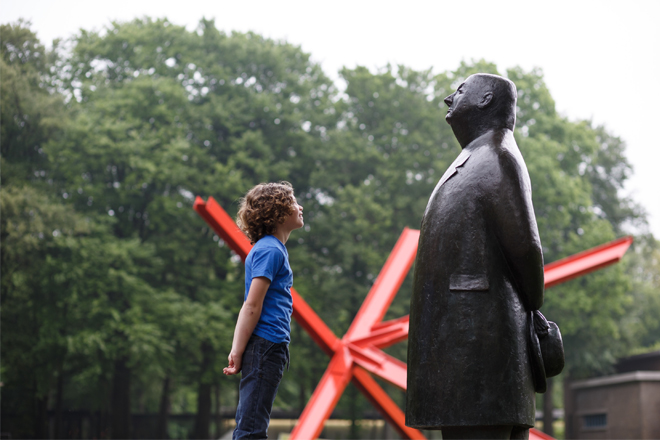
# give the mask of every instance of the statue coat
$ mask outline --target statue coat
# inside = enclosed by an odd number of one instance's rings
[[[535,396],[532,373],[529,365],[527,327],[530,311],[541,308],[544,289],[542,251],[532,204],[530,179],[523,159],[510,129],[489,131],[466,146],[436,186],[423,217],[415,266],[410,315],[406,425],[422,429],[438,429],[444,426],[508,425],[533,427],[535,418]]]

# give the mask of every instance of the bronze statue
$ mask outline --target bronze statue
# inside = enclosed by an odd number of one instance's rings
[[[543,256],[532,203],[530,180],[526,166],[513,135],[517,94],[515,86],[510,80],[491,74],[477,74],[469,77],[445,102],[449,108],[446,118],[462,148],[459,155],[442,177],[432,193],[423,217],[415,268],[410,317],[406,425],[422,429],[441,429],[444,438],[527,438],[535,419],[535,385],[530,363],[528,336],[531,313],[542,306],[544,291]]]

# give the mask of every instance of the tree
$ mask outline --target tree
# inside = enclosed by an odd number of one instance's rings
[[[2,345],[4,390],[2,404],[3,415],[12,414],[4,419],[14,423],[15,434],[47,436],[45,419],[49,392],[55,383],[61,384],[67,356],[66,339],[80,329],[80,322],[73,320],[70,325],[72,302],[76,293],[65,288],[80,280],[80,273],[67,273],[64,268],[89,248],[90,242],[86,237],[98,228],[92,223],[63,206],[49,194],[50,168],[43,147],[48,140],[60,133],[64,116],[62,96],[48,92],[45,79],[55,54],[46,52],[26,23],[20,21],[13,25],[2,25],[0,31],[2,38],[0,66],[2,73],[0,100],[2,185],[0,192],[2,211],[0,234],[2,255]],[[61,402],[61,387],[57,386],[56,402]]]
[[[130,411],[159,411],[159,435],[166,436],[168,411],[185,394],[196,414],[194,437],[209,438],[213,406],[236,404],[235,382],[220,375],[243,294],[243,266],[190,208],[194,195],[213,196],[233,215],[240,196],[260,181],[290,180],[305,208],[306,226],[288,242],[296,288],[338,335],[346,331],[403,227],[418,228],[430,192],[460,150],[444,118],[444,99],[472,72],[498,73],[495,65],[484,61],[461,63],[456,70],[440,73],[389,66],[374,72],[362,67],[340,71],[347,88],[341,93],[301,48],[251,33],[223,34],[212,21],[202,20],[194,33],[160,18],[113,24],[103,33],[80,31],[70,51],[46,51],[25,23],[2,26],[1,158],[2,162],[2,296],[3,414],[22,414],[23,434],[45,437],[45,412],[50,399],[57,414],[72,408],[92,408],[113,416],[112,436],[130,437]],[[546,263],[615,238],[630,224],[645,221],[638,207],[617,192],[631,172],[623,141],[587,121],[570,121],[557,115],[541,71],[513,68],[506,73],[519,87],[517,141],[527,162]],[[656,347],[655,242],[650,237],[629,262],[549,290],[543,312],[562,327],[567,355],[567,377],[576,378],[607,371],[616,357],[638,347]],[[291,370],[279,390],[276,406],[302,409],[326,366],[326,357],[294,323]],[[368,406],[353,390],[337,407],[356,422]],[[406,280],[385,319],[408,314],[410,279]],[[388,348],[389,353],[405,360],[405,343]],[[392,395],[402,405],[403,393]]]
[[[61,268],[61,255],[70,253],[71,249],[61,236],[72,237],[85,231],[89,227],[73,214],[58,204],[51,201],[32,188],[2,187],[0,194],[2,214],[1,224],[2,268],[2,341],[3,363],[3,415],[12,414],[16,419],[14,429],[26,434],[33,426],[36,433],[46,436],[46,407],[48,394],[61,369],[66,352],[66,337],[69,333],[67,322],[70,296],[59,295],[59,287],[68,281],[66,275],[59,275],[56,282],[53,278]],[[25,394],[27,398],[20,399],[20,394]]]
[[[176,350],[175,358],[184,357],[190,361],[184,365],[161,364],[159,374],[166,385],[174,373],[197,386],[197,417],[194,436],[208,438],[211,406],[211,387],[219,381],[221,363],[227,362],[219,353],[228,352],[233,326],[231,314],[237,313],[242,297],[241,268],[231,258],[230,250],[208,240],[210,233],[190,207],[194,194],[211,194],[229,207],[254,184],[269,180],[291,180],[303,198],[308,187],[309,161],[323,137],[324,124],[332,118],[331,83],[300,49],[251,34],[225,35],[217,30],[212,21],[202,21],[196,34],[162,20],[147,19],[114,25],[105,35],[83,32],[77,38],[74,51],[61,70],[71,73],[60,77],[64,93],[75,98],[70,101],[71,122],[66,128],[66,135],[48,145],[47,152],[55,165],[57,191],[67,195],[78,211],[112,218],[113,235],[119,240],[134,239],[154,249],[153,261],[140,267],[140,275],[158,295],[169,295],[180,311],[193,313],[189,327],[173,321],[177,315],[157,307],[145,320],[156,320]],[[124,408],[123,413],[115,416],[117,427],[128,419],[131,376],[143,376],[144,364],[135,354],[128,332],[115,335],[130,355],[116,358],[113,390],[123,389],[112,409]],[[133,307],[132,295],[127,292],[121,317]]]
[[[636,237],[636,242],[632,252],[626,257],[626,272],[632,275],[632,300],[628,305],[625,315],[620,326],[624,333],[623,344],[626,348],[626,355],[633,355],[660,349],[660,243],[651,235]]]
[[[56,57],[54,52],[47,52],[34,33],[29,30],[29,22],[20,21],[15,24],[3,24],[0,28],[0,34],[2,38],[0,66],[2,73],[0,96],[2,123],[0,134],[2,141],[0,151],[2,158],[2,186],[19,182],[32,182],[45,180],[47,159],[43,151],[43,144],[59,132],[62,124],[63,101],[61,96],[49,93],[44,78]]]

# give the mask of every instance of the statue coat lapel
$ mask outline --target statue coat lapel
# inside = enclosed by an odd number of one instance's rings
[[[462,150],[462,151],[452,164],[446,171],[440,180],[436,188],[440,187],[448,180],[457,173],[457,168],[463,166],[470,156],[472,154],[466,150]]]
[[[432,193],[424,213],[424,217],[425,217],[438,191],[443,184],[453,176],[457,173],[457,168],[463,166],[471,155],[470,151],[463,149],[459,155],[450,166],[446,171],[434,189]]]

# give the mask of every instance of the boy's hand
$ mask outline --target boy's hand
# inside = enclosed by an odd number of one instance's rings
[[[232,351],[228,357],[228,367],[223,368],[223,373],[226,375],[232,375],[236,374],[241,371],[242,363],[242,356],[236,354]]]

